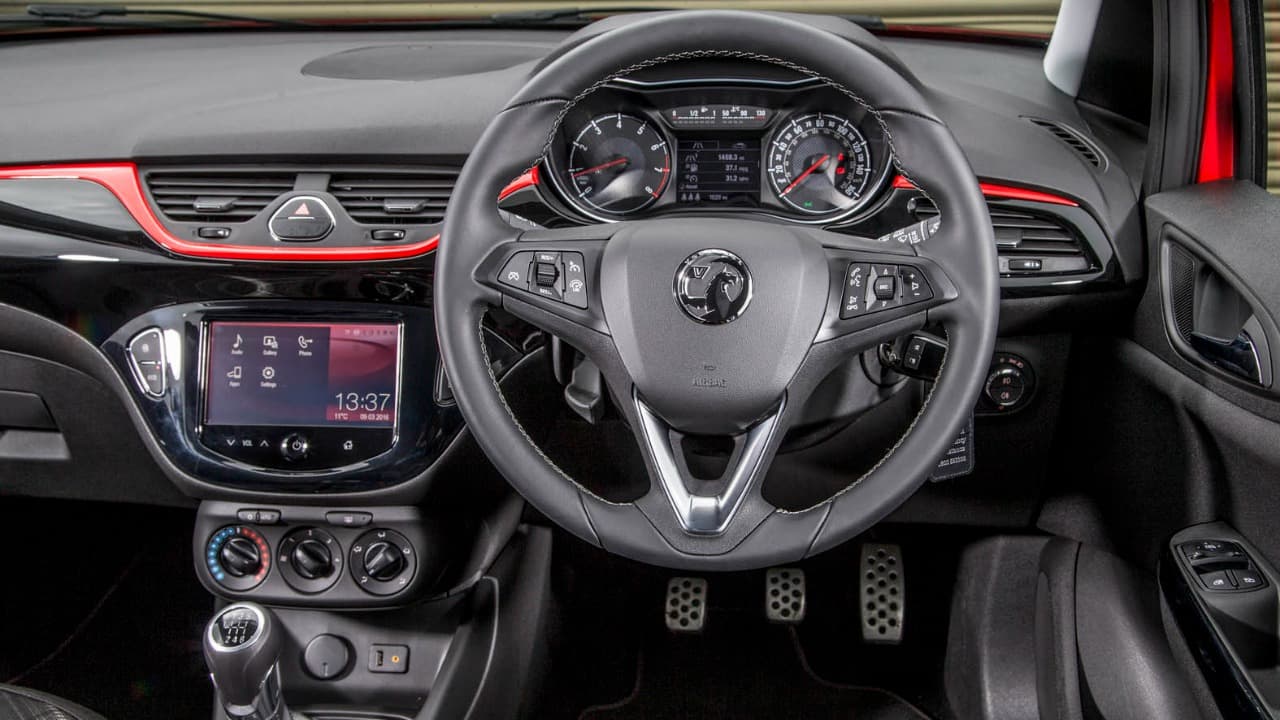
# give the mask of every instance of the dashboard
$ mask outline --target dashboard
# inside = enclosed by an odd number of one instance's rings
[[[425,495],[465,435],[435,348],[431,303],[435,249],[454,181],[484,127],[533,70],[552,60],[560,48],[627,20],[618,17],[572,33],[548,30],[166,34],[0,46],[0,84],[13,133],[0,134],[0,361],[1,391],[30,395],[50,418],[0,413],[0,461],[14,492],[185,503],[190,499],[275,498],[307,503],[414,502]],[[548,139],[546,161],[501,194],[500,207],[529,226],[583,226],[660,216],[747,213],[783,223],[818,224],[853,236],[876,237],[938,217],[939,211],[896,170],[892,147],[874,116],[847,95],[784,69],[704,60],[648,68],[613,79],[572,105]],[[888,37],[885,44],[915,76],[961,144],[983,185],[996,231],[1006,315],[1024,329],[1050,331],[1095,317],[1099,307],[1143,279],[1143,249],[1136,226],[1134,140],[1083,112],[1043,79],[1041,48]],[[512,382],[539,344],[525,329],[490,318],[486,327],[496,377]]]

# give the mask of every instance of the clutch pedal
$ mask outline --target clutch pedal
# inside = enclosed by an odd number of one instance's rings
[[[804,570],[796,568],[769,568],[766,573],[766,584],[765,609],[767,619],[771,622],[789,624],[798,624],[804,619],[806,608],[806,582]]]
[[[905,610],[905,576],[900,546],[891,544],[863,544],[859,569],[862,637],[866,642],[880,644],[899,644],[902,638]]]
[[[707,613],[707,582],[704,578],[686,577],[672,577],[667,584],[666,601],[664,607],[664,615],[667,628],[673,632],[682,633],[694,633],[701,632],[705,625]]]

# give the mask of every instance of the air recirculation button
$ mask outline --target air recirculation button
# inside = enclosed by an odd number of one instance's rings
[[[341,575],[340,570],[343,559],[343,552],[336,538],[326,531],[318,528],[302,528],[288,535],[281,543],[277,554],[282,576],[291,587],[300,592],[310,594],[322,592],[332,586]]]

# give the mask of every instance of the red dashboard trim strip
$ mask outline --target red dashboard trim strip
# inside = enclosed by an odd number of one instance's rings
[[[1234,98],[1234,59],[1231,5],[1230,0],[1209,0],[1208,9],[1206,83],[1197,182],[1202,183],[1235,177]]]
[[[1078,202],[1062,196],[1036,190],[982,181],[979,184],[984,196],[992,198],[1020,200],[1076,207],[1080,206]],[[899,189],[916,189],[915,185],[899,174],[894,178],[893,187]]]
[[[284,261],[365,261],[400,259],[418,256],[434,250],[439,244],[439,234],[426,240],[412,244],[377,247],[323,247],[245,246],[197,242],[181,238],[171,233],[161,222],[146,199],[137,167],[134,163],[107,163],[86,165],[51,165],[16,167],[0,167],[0,179],[41,178],[69,178],[97,182],[115,195],[151,239],[164,248],[178,255],[229,260]]]
[[[538,167],[536,166],[513,180],[499,193],[498,200],[500,202],[517,192],[524,189],[537,186],[539,183],[539,174]]]

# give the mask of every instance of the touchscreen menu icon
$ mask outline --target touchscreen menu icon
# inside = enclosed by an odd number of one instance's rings
[[[272,335],[266,335],[263,339],[263,344],[264,348],[269,348],[273,350],[277,350],[279,346],[278,342],[276,337]]]

